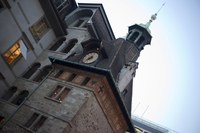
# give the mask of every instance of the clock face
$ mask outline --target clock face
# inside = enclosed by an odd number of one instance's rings
[[[92,63],[96,61],[98,59],[99,55],[97,52],[91,52],[87,54],[82,58],[82,62],[87,64]]]

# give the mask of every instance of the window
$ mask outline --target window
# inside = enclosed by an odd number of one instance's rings
[[[2,99],[8,101],[14,94],[17,90],[17,87],[15,86],[11,86],[13,87],[9,88],[1,98]]]
[[[69,79],[69,78],[71,75],[72,74],[66,71],[61,71],[63,70],[59,71],[58,75],[59,73],[60,75],[56,78],[62,79],[60,80],[65,80]],[[61,72],[62,72],[62,73],[61,74]]]
[[[64,73],[64,70],[59,70],[55,75],[55,76],[53,77],[58,78]]]
[[[81,84],[82,85],[86,85],[90,80],[90,78],[88,77],[86,77]]]
[[[73,80],[76,76],[76,74],[72,73],[74,74],[71,74],[67,81],[69,81],[69,82]]]
[[[49,50],[56,51],[63,43],[66,39],[67,38],[63,37],[61,38],[55,42],[56,43],[52,46],[51,46]]]
[[[68,53],[75,45],[78,41],[77,39],[71,39],[68,43],[68,45],[61,51],[64,53]]]
[[[29,94],[30,93],[26,90],[24,90],[20,92],[18,96],[17,94],[17,97],[11,102],[16,105],[20,105],[25,99]]]
[[[33,80],[33,81],[37,82],[41,82],[51,71],[53,68],[52,66],[45,66],[36,76]]]
[[[49,28],[47,21],[44,17],[41,19],[32,26],[31,25],[30,30],[33,36],[37,43],[39,40],[40,40],[47,31]]]
[[[25,127],[31,129],[31,130],[36,132],[36,130],[37,132],[42,125],[43,125],[47,118],[47,117],[44,116],[37,113],[34,113],[28,120],[24,125]]]
[[[133,32],[132,30],[127,37],[128,40],[135,42],[135,41],[138,37],[139,36],[139,32],[135,31]]]
[[[140,49],[142,46],[141,44],[144,42],[145,38],[142,36],[141,36],[136,43]]]
[[[49,98],[56,101],[61,102],[62,102],[69,92],[71,90],[66,87],[59,85],[57,86],[56,87],[54,90],[48,97]]]
[[[29,69],[22,77],[28,79],[34,74],[41,65],[40,63],[34,63]]]
[[[23,41],[21,39],[18,41],[13,45],[12,46],[11,48],[7,50],[5,54],[3,56],[4,60],[9,64],[11,64],[16,61],[19,57],[21,57],[20,45],[24,45],[25,46]]]
[[[80,27],[81,28],[82,27],[86,27],[86,23],[88,22],[88,18],[82,18],[77,20],[71,25],[74,27]]]
[[[4,8],[3,5],[3,4],[0,0],[0,10]]]
[[[58,12],[62,11],[65,6],[68,5],[68,0],[53,0],[53,2]]]

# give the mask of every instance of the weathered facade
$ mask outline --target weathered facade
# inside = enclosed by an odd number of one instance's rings
[[[133,124],[130,117],[132,94],[132,79],[138,66],[137,59],[143,47],[151,42],[151,36],[146,28],[139,25],[130,26],[128,35],[126,39],[116,39],[113,33],[102,4],[79,4],[78,7],[74,0],[48,0],[44,2],[43,0],[2,0],[0,3],[0,45],[0,66],[0,124],[2,132],[40,132],[57,133],[62,132],[79,133],[100,133],[104,132],[109,133],[115,132],[120,133],[128,131],[135,132]]]

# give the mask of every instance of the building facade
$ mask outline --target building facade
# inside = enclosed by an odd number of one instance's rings
[[[1,0],[0,3],[0,45],[0,65],[0,124],[2,132],[48,132],[57,133],[62,132],[79,133],[100,133],[104,132],[109,133],[135,132],[133,123],[130,117],[132,94],[132,79],[138,66],[137,59],[141,51],[145,45],[150,44],[151,36],[147,28],[141,25],[136,24],[129,27],[128,35],[126,39],[120,38],[116,40],[103,7],[101,4],[79,4],[78,6],[74,0],[49,0],[45,1],[41,0]]]

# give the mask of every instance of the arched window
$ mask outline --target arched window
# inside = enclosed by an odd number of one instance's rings
[[[30,93],[26,90],[21,91],[18,95],[12,102],[12,103],[16,105],[20,105],[25,99],[29,94]]]
[[[52,69],[53,71],[53,67],[51,66],[47,66],[43,67],[43,68],[37,75],[33,80],[33,81],[40,82],[51,72]]]
[[[61,51],[64,53],[68,53],[75,45],[78,41],[77,39],[71,39],[68,43],[68,45]]]
[[[121,95],[125,97],[128,91],[126,90],[128,89],[124,89],[121,94],[123,94]]]
[[[139,32],[135,31],[131,32],[128,36],[128,40],[133,41],[134,42],[137,38],[139,36]]]
[[[140,45],[144,42],[145,38],[142,36],[141,36],[136,43],[139,48],[143,47]]]
[[[63,43],[66,39],[67,38],[63,37],[58,40],[56,42],[53,46],[51,46],[49,50],[56,51]]]
[[[86,26],[86,24],[93,14],[93,11],[89,9],[84,9],[80,10],[76,12],[72,15],[68,17],[67,16],[65,20],[66,24],[67,25],[70,27],[74,27],[85,28]]]
[[[7,101],[12,97],[17,90],[17,87],[15,86],[13,86],[9,88],[1,98]]]
[[[40,63],[34,63],[31,67],[22,77],[28,79],[34,74],[41,65]]]

